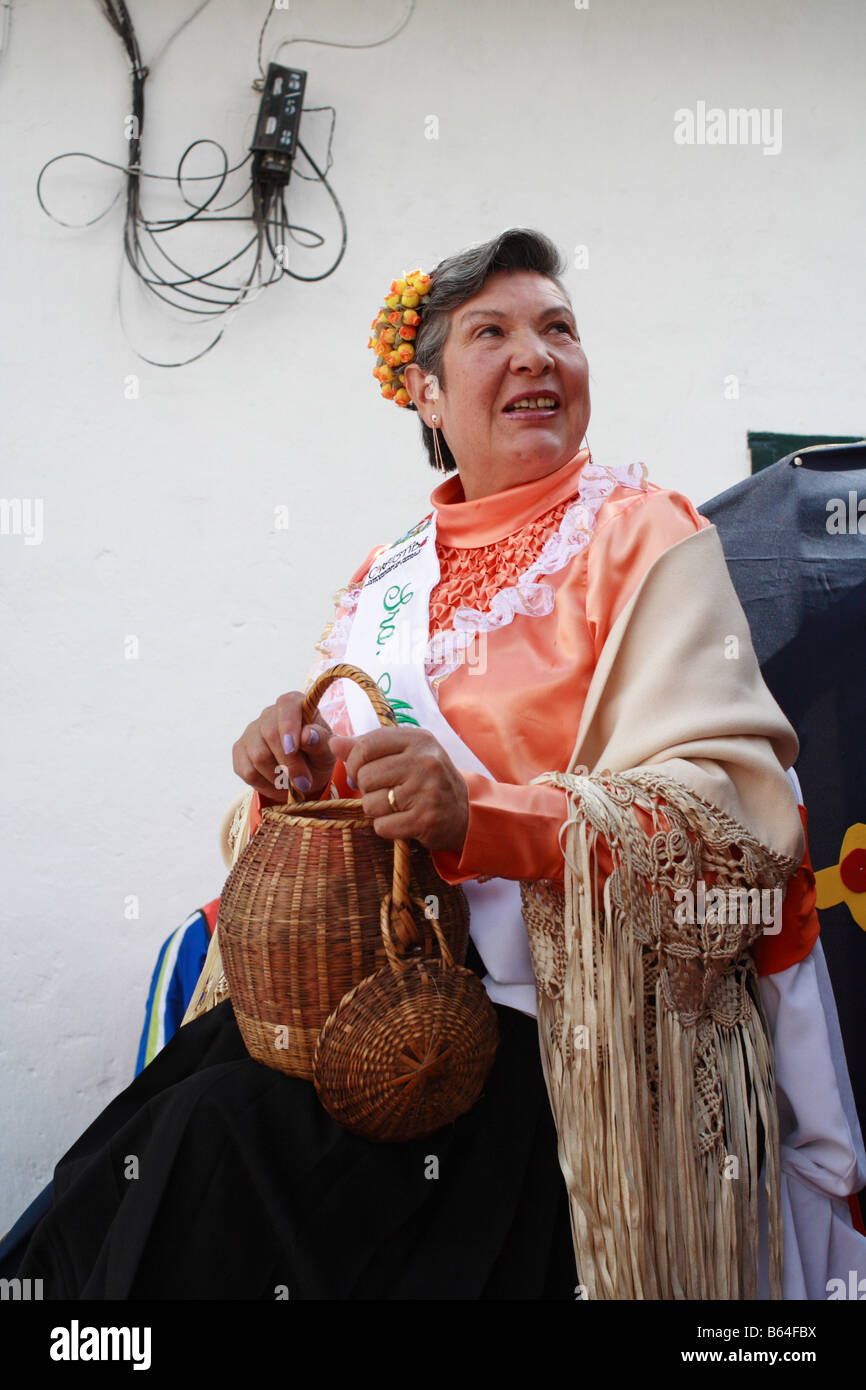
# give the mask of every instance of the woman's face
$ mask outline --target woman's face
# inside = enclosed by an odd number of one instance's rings
[[[443,371],[436,403],[423,398],[422,416],[429,425],[433,412],[455,458],[467,500],[540,478],[562,466],[579,451],[590,417],[587,359],[579,343],[573,312],[556,283],[532,270],[491,274],[480,292],[453,311],[443,355]]]

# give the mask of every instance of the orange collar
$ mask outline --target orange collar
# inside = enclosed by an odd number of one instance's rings
[[[450,478],[436,487],[430,495],[430,502],[437,512],[437,540],[446,545],[465,548],[487,545],[511,535],[536,517],[577,492],[580,472],[590,456],[588,449],[582,449],[561,467],[544,476],[480,498],[466,501],[459,475]]]

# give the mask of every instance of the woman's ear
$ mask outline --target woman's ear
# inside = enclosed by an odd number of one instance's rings
[[[423,372],[417,363],[409,363],[403,370],[404,385],[423,420],[426,425],[431,426],[432,416],[439,398],[439,383],[435,374]]]

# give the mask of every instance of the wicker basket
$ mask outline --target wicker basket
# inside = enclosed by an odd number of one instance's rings
[[[439,959],[411,960],[401,953],[392,938],[390,894],[382,903],[381,928],[389,963],[353,988],[323,1025],[314,1056],[314,1082],[323,1107],[344,1128],[364,1138],[380,1142],[403,1142],[430,1134],[472,1108],[480,1096],[498,1046],[498,1023],[491,1001],[476,974],[455,964],[438,922],[432,922],[440,950]]]
[[[358,799],[338,799],[266,808],[260,827],[229,874],[219,903],[218,928],[223,964],[238,1025],[250,1056],[268,1066],[311,1081],[314,1055],[322,1027],[348,994],[384,967],[404,1004],[410,987],[418,996],[409,1013],[420,1031],[415,1043],[404,1035],[403,1044],[421,1049],[419,1088],[440,1094],[459,1092],[461,1108],[468,1109],[482,1088],[473,1080],[467,1090],[462,1062],[449,1083],[426,1084],[433,1079],[426,1062],[431,1033],[442,1033],[443,1023],[434,1019],[437,983],[449,978],[438,993],[444,1001],[448,990],[475,1003],[459,1012],[458,1031],[474,1013],[483,1025],[478,1038],[467,1035],[473,1063],[483,1057],[485,1076],[495,1050],[496,1015],[477,976],[462,968],[468,943],[469,909],[463,890],[446,884],[435,871],[430,853],[419,842],[387,841],[376,834]],[[339,665],[322,674],[308,693],[303,710],[304,723],[312,719],[324,690],[337,678],[352,678],[367,693],[383,726],[398,723],[377,684],[355,666]],[[346,1070],[338,1062],[336,1081],[325,1052],[321,1098],[354,1094],[365,1065],[355,1057]],[[436,1102],[426,1113],[452,1118],[453,1107]],[[406,1119],[382,1137],[409,1137],[396,1131],[412,1123]],[[369,1055],[381,1072],[381,1053],[370,1043]]]

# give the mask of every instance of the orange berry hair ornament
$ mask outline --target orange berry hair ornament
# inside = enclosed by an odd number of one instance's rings
[[[382,396],[402,407],[410,406],[411,398],[403,383],[403,367],[414,359],[415,351],[413,344],[421,318],[424,299],[431,287],[431,277],[418,269],[391,283],[390,291],[371,326],[373,331],[367,345],[376,352],[377,358],[372,374],[379,382]]]

